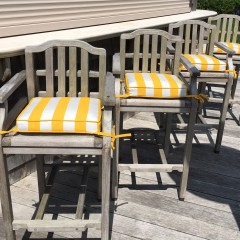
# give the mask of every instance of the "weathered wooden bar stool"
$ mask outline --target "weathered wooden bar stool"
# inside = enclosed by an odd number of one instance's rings
[[[179,72],[181,48],[183,41],[181,37],[172,35],[162,30],[152,30],[147,29],[143,30],[137,30],[131,33],[121,35],[120,52],[120,60],[121,70],[120,79],[117,79],[116,86],[117,93],[115,116],[117,135],[121,130],[122,121],[119,114],[129,112],[148,112],[167,113],[170,124],[166,124],[171,127],[171,115],[174,113],[190,113],[189,122],[187,130],[186,142],[184,151],[182,164],[167,164],[167,161],[162,164],[140,164],[136,161],[132,164],[123,164],[119,162],[119,148],[120,150],[119,140],[116,141],[116,149],[114,152],[112,187],[112,197],[116,199],[118,192],[118,173],[125,170],[132,172],[168,172],[177,171],[182,173],[179,195],[180,200],[184,200],[187,185],[189,166],[191,155],[193,133],[197,110],[198,106],[197,83],[198,70],[190,63],[186,59],[182,59],[181,63],[190,71],[191,84],[188,84]],[[167,127],[165,135],[165,143],[164,150],[168,151],[171,128]],[[168,54],[167,45],[173,43],[176,45],[176,51],[172,54]],[[168,61],[172,61],[171,69],[166,71]],[[115,61],[118,55],[114,55]]]
[[[225,89],[224,94],[222,102],[221,113],[219,122],[216,142],[215,147],[215,152],[219,152],[221,146],[223,135],[224,128],[233,81],[234,75],[234,71],[233,67],[232,56],[234,52],[223,44],[215,41],[216,27],[212,25],[206,23],[202,21],[194,20],[188,20],[173,24],[169,24],[169,33],[181,36],[184,40],[182,52],[183,53],[182,57],[186,58],[190,62],[197,67],[201,74],[198,78],[199,88],[199,92],[205,93],[206,84],[225,84]],[[215,45],[227,53],[227,58],[226,62],[220,60],[213,56],[214,46]],[[201,123],[200,126],[202,123],[205,129],[208,125],[202,115],[201,111],[199,111],[198,117]],[[188,72],[182,66],[181,71],[182,75],[186,78],[190,76]],[[209,102],[219,102],[219,99],[214,98],[210,97]],[[169,52],[174,51],[174,48],[169,47]],[[213,127],[212,123],[210,127]]]
[[[233,63],[236,67],[235,69],[237,74],[235,80],[234,78],[231,94],[230,104],[238,103],[240,103],[235,100],[234,99],[238,80],[239,82],[240,80],[240,46],[238,38],[239,36],[239,26],[240,16],[236,15],[225,14],[221,14],[214,17],[211,17],[207,20],[209,24],[216,25],[216,37],[215,41],[220,42],[227,47],[234,51],[234,54],[232,58],[233,59]],[[220,48],[216,46],[214,48],[214,54],[218,59],[226,61],[227,59],[227,54]],[[240,123],[240,115],[239,117],[239,125]]]
[[[0,126],[2,135],[0,137],[0,192],[3,215],[3,221],[7,240],[15,240],[15,230],[24,229],[30,232],[54,232],[83,231],[89,228],[101,228],[101,235],[104,240],[109,239],[109,215],[111,148],[112,124],[112,108],[115,104],[114,85],[114,79],[112,74],[106,74],[106,53],[105,49],[96,48],[82,41],[66,41],[56,40],[37,46],[27,47],[25,52],[26,62],[26,76],[24,71],[17,74],[0,89],[0,99],[1,105]],[[84,197],[79,197],[75,220],[44,220],[44,214],[49,198],[49,184],[45,182],[45,175],[43,166],[44,162],[43,158],[44,154],[55,155],[96,155],[102,157],[102,199],[101,220],[82,220],[82,209],[84,205]],[[4,154],[36,154],[40,203],[34,220],[14,220],[13,215],[6,159]],[[16,120],[16,127],[8,132],[5,126],[9,118],[8,111],[8,98],[26,78],[29,103]],[[37,69],[35,62],[40,53],[45,55],[45,63],[43,68]],[[99,88],[94,92],[90,92],[89,77],[99,82]],[[91,70],[89,63],[92,58],[99,63],[98,70]],[[49,178],[52,184],[54,172]]]

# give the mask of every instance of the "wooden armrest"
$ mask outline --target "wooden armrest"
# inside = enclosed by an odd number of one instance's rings
[[[237,53],[236,52],[225,45],[220,42],[216,42],[215,45],[222,50],[228,54],[232,55]]]
[[[108,72],[107,71],[106,82],[105,89],[103,99],[103,105],[106,106],[115,106],[116,101],[115,96],[115,78],[112,73]]]
[[[170,54],[174,54],[175,52],[175,48],[171,45],[173,44],[168,43],[170,44],[167,44],[167,49]]]
[[[113,56],[112,70],[113,74],[120,74],[121,70],[120,63],[120,53],[115,53]]]
[[[16,74],[7,82],[0,88],[0,103],[4,103],[15,90],[26,80],[26,75],[25,70],[22,71]]]
[[[196,77],[200,76],[200,71],[187,59],[183,56],[181,56],[180,59],[180,61],[189,72],[191,75],[191,76]]]

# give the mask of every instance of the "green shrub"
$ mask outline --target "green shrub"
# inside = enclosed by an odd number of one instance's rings
[[[216,11],[219,14],[224,14],[222,13],[229,14],[236,14],[238,6],[240,5],[240,0],[198,0],[198,9],[203,9]]]

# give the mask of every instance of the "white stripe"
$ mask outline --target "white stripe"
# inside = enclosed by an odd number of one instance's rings
[[[73,132],[71,131],[75,132],[75,122],[63,122],[63,131],[69,132]]]
[[[19,131],[28,131],[28,121],[17,121],[17,127]]]
[[[201,55],[207,62],[207,70],[210,70],[208,71],[214,70],[214,67],[215,65],[213,61],[209,56],[205,55]],[[205,64],[202,63],[201,65],[203,66]]]
[[[154,96],[154,88],[146,88],[146,96],[150,97]]]
[[[40,122],[40,131],[52,131],[52,121],[43,121],[45,122]]]
[[[86,122],[86,131],[91,133],[96,132],[97,132],[98,128],[97,130],[97,123],[91,122]]]
[[[162,74],[157,74],[159,79],[160,79],[161,85],[162,83],[162,88],[165,89],[170,89],[170,85],[166,77]]]
[[[165,97],[170,97],[171,95],[170,89],[162,89],[162,96]]]
[[[129,91],[130,95],[133,96],[137,96],[138,94],[137,88],[130,88]]]
[[[54,97],[55,98],[51,98],[47,105],[45,107],[40,118],[41,121],[52,120],[57,106],[60,100],[60,98]],[[48,130],[47,128],[46,130]]]
[[[87,117],[87,121],[90,122],[88,121],[92,122],[96,122],[98,121],[98,117],[100,113],[98,112],[99,110],[99,101],[98,99],[90,98],[89,107]]]
[[[69,102],[64,116],[64,117],[65,122],[66,120],[71,121],[75,121],[76,116],[77,112],[80,99],[81,98],[71,98]]]
[[[146,88],[154,88],[154,84],[153,83],[152,78],[151,78],[149,73],[142,73],[143,78],[145,83]]]
[[[193,54],[188,56],[191,56],[194,60],[193,64],[201,64],[201,62],[199,58],[198,59],[197,55]]]
[[[29,118],[32,112],[37,105],[41,100],[43,98],[34,98],[31,102],[26,108],[19,118],[16,120],[23,121],[21,120],[26,120],[26,122]]]
[[[177,82],[178,88],[182,89],[180,88],[186,88],[186,86],[177,76],[173,75],[170,76],[175,80],[176,84]]]
[[[135,78],[135,74],[133,73],[129,73],[125,75],[127,76],[126,79],[127,77],[129,87],[136,87],[137,88],[138,87],[137,82]]]

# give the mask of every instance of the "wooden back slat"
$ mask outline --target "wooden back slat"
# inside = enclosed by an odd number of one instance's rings
[[[173,24],[170,25],[169,29],[173,29],[171,31],[175,29],[179,30],[179,29],[183,27],[185,28],[185,32],[184,39],[185,44],[184,48],[182,48],[183,53],[188,54],[204,53],[205,48],[204,44],[206,43],[208,45],[207,49],[209,49],[210,47],[209,46],[211,45],[210,52],[213,52],[213,45],[209,42],[214,42],[216,36],[212,34],[213,30],[215,33],[216,26],[211,25],[205,22],[197,20],[188,20],[184,21]],[[205,52],[208,54],[209,51]],[[191,43],[191,47],[190,49],[190,45]]]
[[[208,22],[211,24],[215,24],[217,29],[216,34],[216,41],[226,42],[225,41],[236,43],[239,29],[239,26],[240,16],[236,15],[226,14],[221,14],[214,17],[209,17]]]
[[[203,50],[204,40],[204,36],[205,38],[204,34],[205,30],[203,26],[200,26],[199,38],[198,36],[199,40],[198,49],[198,54],[202,54],[204,49]]]
[[[89,90],[88,92],[89,86],[89,62],[88,53],[85,49],[81,49],[81,97],[88,97],[89,95]]]
[[[142,71],[144,72],[148,72],[148,64],[149,58],[148,60],[149,46],[149,35],[144,35],[143,42],[143,52],[142,67]]]
[[[233,34],[232,41],[234,43],[236,43],[238,34],[239,26],[239,20],[237,19],[233,19],[235,20],[234,23],[234,29],[233,32],[234,30]]]
[[[165,73],[166,69],[166,61],[167,45],[167,37],[166,39],[163,35],[161,38],[161,45],[160,60],[160,71],[161,73]]]
[[[65,97],[66,95],[66,72],[65,51],[65,47],[58,47],[58,96],[61,97]]]
[[[134,42],[134,53],[133,66],[134,72],[138,72],[139,70],[139,60],[140,44],[140,35],[139,35],[135,37]]]
[[[100,55],[99,60],[99,98],[102,99],[103,99],[105,90],[105,86],[106,74],[106,56],[102,55]],[[104,69],[105,69],[105,71],[101,71]]]
[[[228,28],[227,26],[228,29],[227,30],[226,41],[229,42],[231,41],[231,39],[233,28],[233,18],[229,18],[228,21]]]
[[[181,42],[177,42],[175,48],[175,57],[173,65],[173,69],[172,73],[175,75],[177,75],[179,73],[180,63],[180,59],[182,51],[182,44]]]
[[[221,36],[220,41],[223,42],[225,41],[226,30],[227,26],[227,18],[224,18],[222,23],[221,32]]]
[[[191,44],[191,52],[192,54],[196,54],[197,39],[197,33],[198,25],[194,24],[193,26]]]
[[[219,41],[221,36],[221,30],[220,32],[221,23],[221,19],[218,19],[217,22],[217,26],[216,24],[217,28],[216,39],[216,41]]]
[[[120,46],[120,66],[121,70],[120,77],[121,80],[125,79],[125,72],[126,56],[126,39],[122,39],[121,37]],[[134,57],[133,61],[135,62],[135,54]],[[135,72],[135,68],[134,66],[136,65],[133,66]]]
[[[158,37],[157,35],[153,35],[152,38],[152,44],[151,59],[151,72],[154,72],[152,73],[156,72],[157,60],[158,43]]]
[[[157,72],[157,65],[160,64],[160,73],[166,73],[166,63],[171,62],[176,62],[176,66],[179,65],[180,59],[180,51],[177,59],[175,53],[169,53],[167,47],[168,45],[175,44],[179,42],[180,46],[182,46],[183,42],[182,38],[178,36],[174,36],[162,30],[142,29],[135,31],[131,33],[123,34],[121,36],[120,55],[121,75],[121,79],[124,80],[125,73],[134,72]],[[133,58],[135,61],[136,54],[140,60],[141,57],[143,60],[142,69],[132,67],[132,69],[126,69],[126,59]],[[142,36],[144,41],[143,46],[143,53],[141,53],[138,43],[138,39]],[[132,46],[131,42],[134,42],[134,49],[132,49],[132,53],[126,52],[126,48],[127,49]],[[149,53],[150,43],[150,38],[152,44],[151,53]],[[151,65],[149,66],[149,64],[145,62],[148,61],[151,60]],[[160,53],[158,53],[158,49],[160,49]],[[180,72],[178,68],[176,72]],[[171,68],[171,69],[173,73],[173,68]],[[137,48],[139,51],[136,51]],[[158,63],[158,59],[160,60]]]
[[[190,46],[190,37],[191,25],[189,24],[187,24],[185,30],[185,40],[184,49],[184,53],[189,54]]]
[[[28,93],[28,98],[29,102],[34,96],[35,98],[36,92],[36,77],[35,73],[34,58],[33,53],[29,52],[26,52],[25,56],[26,74],[27,89]]]
[[[53,48],[48,48],[45,53],[46,72],[46,96],[49,97],[53,97],[54,95],[54,77],[53,60]]]
[[[69,47],[69,96],[72,97],[77,96],[77,51],[75,47]]]
[[[89,76],[95,79],[97,78],[99,82],[99,90],[95,95],[103,99],[105,83],[106,83],[106,50],[104,49],[94,47],[85,42],[77,40],[53,40],[55,41],[50,41],[38,46],[27,46],[25,52],[26,60],[27,83],[29,100],[38,95],[50,97],[55,96],[68,96],[75,97],[79,96],[79,92],[81,92],[81,96],[89,96]],[[38,53],[45,53],[45,69],[34,69],[34,58],[38,56]],[[46,79],[46,90],[36,91],[37,86],[36,81],[37,76],[41,79],[45,77]],[[93,70],[89,70],[89,58],[92,57],[91,60],[98,61],[98,71],[94,68]],[[57,49],[57,56],[55,61],[57,61],[56,68],[54,70],[54,54]],[[77,56],[81,51],[81,64],[77,64]],[[58,87],[54,86],[54,76],[58,79],[57,83]],[[69,52],[69,62],[66,64],[66,53]],[[69,79],[69,91],[67,94],[67,82]],[[81,78],[81,84],[77,84],[78,78]],[[82,89],[79,89],[79,85],[81,85]],[[97,66],[94,63],[92,67]]]

